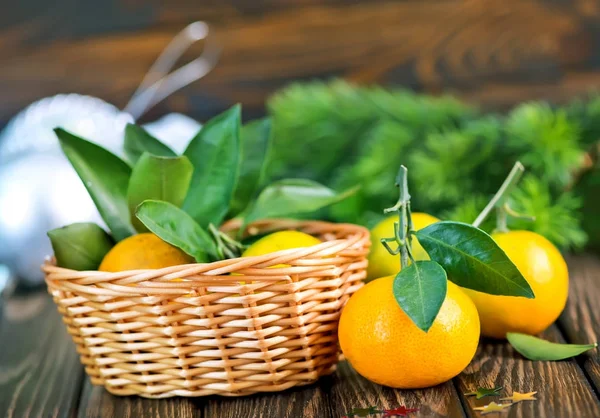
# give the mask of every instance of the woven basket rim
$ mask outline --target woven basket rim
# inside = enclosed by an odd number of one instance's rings
[[[135,276],[146,275],[150,272],[152,277],[162,277],[179,273],[189,270],[196,270],[200,267],[200,272],[221,267],[228,267],[235,264],[248,265],[262,264],[281,258],[296,258],[323,250],[346,244],[350,241],[360,242],[365,236],[370,237],[369,230],[362,226],[348,223],[340,223],[321,221],[307,221],[287,219],[268,219],[249,224],[247,229],[254,227],[261,231],[266,225],[281,225],[281,228],[270,228],[274,232],[278,230],[290,230],[305,226],[325,227],[333,229],[340,229],[349,231],[346,238],[326,241],[307,247],[281,250],[263,255],[231,258],[208,263],[190,263],[156,269],[125,270],[118,272],[104,272],[97,270],[75,270],[56,266],[53,255],[48,257],[41,266],[41,270],[47,275],[54,274],[54,281],[63,275],[65,279],[76,278],[100,276],[107,280],[115,280]],[[287,277],[274,277],[271,275],[263,277],[252,277],[253,282],[264,280],[268,281],[279,280],[288,281]],[[238,220],[233,220],[223,225],[222,230],[227,231],[235,230],[239,225]],[[276,269],[281,275],[286,276],[287,269]],[[222,275],[212,273],[215,279]]]

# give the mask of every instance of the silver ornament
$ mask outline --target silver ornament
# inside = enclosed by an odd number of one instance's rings
[[[62,152],[53,128],[60,127],[92,141],[123,158],[123,137],[126,124],[133,122],[152,106],[178,89],[205,75],[213,68],[218,56],[215,49],[206,45],[203,55],[169,75],[165,75],[179,57],[190,45],[208,36],[208,26],[202,22],[194,22],[177,35],[159,57],[146,76],[124,111],[98,98],[73,94],[65,94],[42,99],[30,105],[13,118],[0,134],[0,294],[14,276],[30,284],[40,283],[43,278],[40,268],[41,263],[52,251],[46,232],[51,229],[75,222],[94,222],[105,226],[82,182]],[[182,114],[170,114],[146,126],[149,132],[180,153],[200,128],[200,124]]]

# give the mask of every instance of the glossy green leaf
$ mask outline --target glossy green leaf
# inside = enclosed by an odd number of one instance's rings
[[[48,231],[48,235],[50,239],[56,260],[58,266],[70,269],[82,271],[97,270],[104,257],[114,245],[112,238],[99,226],[93,223],[75,223],[70,225]]]
[[[544,360],[555,361],[570,358],[597,347],[598,343],[588,344],[567,344],[553,343],[539,338],[524,334],[518,333],[507,333],[507,338],[509,342],[515,349],[518,352],[528,359],[533,360]]]
[[[271,121],[267,118],[263,118],[249,123],[243,126],[241,132],[241,157],[239,174],[233,199],[231,203],[231,214],[235,216],[244,210],[258,191],[259,188],[264,179],[267,165],[267,161],[270,145]]]
[[[198,134],[190,143],[184,153],[190,160],[195,168],[188,194],[183,205],[184,210],[204,228],[211,224],[218,226],[229,210],[229,206],[235,189],[240,158],[240,135],[241,113],[240,106],[237,105],[207,122]]]
[[[337,193],[333,190],[318,183],[310,180],[302,179],[283,179],[275,182],[267,186],[260,194],[255,202],[248,210],[244,217],[245,224],[261,219],[286,217],[304,213],[313,212],[322,208],[338,202],[354,194],[358,189],[357,187],[348,190],[341,193]]]
[[[128,192],[128,201],[133,224],[137,231],[142,232],[148,231],[145,227],[135,216],[135,211],[138,205],[146,200],[157,200],[169,202],[178,207],[182,205],[188,190],[193,170],[192,165],[186,156],[174,157],[163,157],[155,156],[145,152],[140,158],[134,167],[130,178]]]
[[[167,202],[152,200],[146,200],[139,205],[136,211],[137,218],[152,232],[166,242],[180,249],[195,259],[199,264],[218,259],[216,246],[212,237],[185,212],[172,204]]]
[[[102,147],[83,139],[60,128],[55,128],[55,132],[60,142],[62,149],[83,182],[102,217],[115,239],[119,241],[135,233],[134,229],[131,224],[127,201],[127,191],[131,169],[128,164]]]
[[[138,125],[132,124],[128,124],[125,129],[124,144],[124,151],[126,156],[129,161],[135,164],[145,151],[146,152],[158,156],[172,157],[176,156],[176,153],[163,143],[148,133],[145,129]]]
[[[460,286],[495,295],[520,296],[533,299],[534,294],[531,288],[521,273],[504,252],[488,234],[483,231],[468,224],[458,222],[444,221],[438,222],[416,232],[419,242],[427,252],[432,260],[437,261],[446,270],[449,279]]]
[[[441,265],[434,261],[416,261],[416,262],[401,270],[396,276],[393,283],[393,293],[396,300],[401,308],[421,330],[427,332],[432,325],[445,299],[447,290],[447,275]]]

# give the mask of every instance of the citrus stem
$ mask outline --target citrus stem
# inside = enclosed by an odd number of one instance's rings
[[[524,167],[521,162],[517,161],[501,186],[494,196],[472,224],[473,226],[478,227],[485,221],[493,209],[496,208],[497,212],[497,230],[502,231],[507,231],[506,220],[506,212],[504,206],[504,204],[510,192],[518,182],[524,172]]]
[[[394,238],[383,238],[381,241],[390,254],[395,255],[400,254],[401,262],[401,269],[408,266],[409,260],[413,260],[411,248],[411,244],[413,228],[410,204],[410,195],[408,191],[407,170],[405,166],[401,166],[396,179],[396,185],[399,189],[399,198],[396,204],[390,208],[384,209],[384,213],[397,212],[399,221],[394,224]],[[391,249],[388,243],[394,241],[399,245],[396,250]]]

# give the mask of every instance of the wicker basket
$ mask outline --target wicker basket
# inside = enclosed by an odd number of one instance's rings
[[[337,325],[341,309],[351,294],[361,287],[366,274],[369,232],[356,225],[278,220],[252,224],[252,232],[295,229],[317,236],[325,242],[311,247],[281,251],[261,256],[233,259],[206,264],[181,265],[157,270],[142,270],[113,273],[68,270],[46,263],[43,267],[48,287],[74,341],[86,371],[94,385],[104,385],[109,392],[119,395],[138,395],[151,398],[212,395],[241,396],[259,392],[273,392],[311,383],[334,370],[340,354],[337,339]],[[290,267],[268,268],[278,264],[284,264]],[[244,275],[243,280],[233,272]]]

